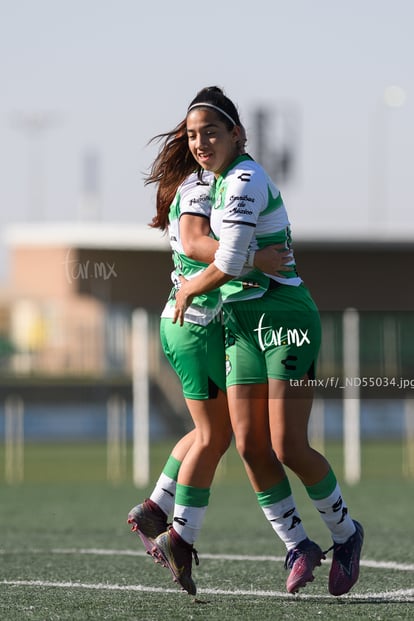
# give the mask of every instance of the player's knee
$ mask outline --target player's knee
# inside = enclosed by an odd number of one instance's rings
[[[281,443],[278,447],[274,447],[275,452],[278,459],[283,465],[294,471],[295,471],[299,461],[302,457],[302,451],[295,445],[287,443]]]
[[[231,433],[221,433],[218,431],[210,433],[199,434],[196,440],[196,444],[198,445],[199,451],[206,453],[210,453],[219,457],[220,457],[226,452],[229,447],[231,440]]]
[[[266,452],[265,448],[258,442],[254,442],[250,439],[244,438],[236,439],[236,447],[239,454],[243,461],[253,468],[260,460],[263,461],[264,456]]]

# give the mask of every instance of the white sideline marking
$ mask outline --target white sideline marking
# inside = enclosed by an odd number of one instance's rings
[[[46,554],[44,553],[63,554],[93,555],[116,556],[130,556],[147,557],[146,552],[139,550],[123,550],[90,548],[55,548],[50,550],[44,549],[25,549],[23,553]],[[218,560],[239,561],[244,562],[248,561],[255,562],[269,561],[274,562],[284,562],[285,558],[280,556],[221,554],[216,554],[202,553],[200,558],[205,559]],[[399,563],[391,561],[381,561],[361,559],[360,564],[362,566],[378,569],[387,569],[401,571],[414,571],[414,564],[406,563]],[[18,554],[20,550],[6,551],[0,548],[0,554]]]
[[[284,562],[285,558],[280,556],[252,555],[220,554],[201,553],[201,559],[208,559],[217,560],[263,562],[261,561]],[[108,555],[147,556],[147,553],[142,551],[118,550],[92,549],[53,549],[52,552],[58,554],[85,554]],[[392,561],[361,560],[361,558],[360,565],[372,568],[397,570],[402,571],[414,571],[414,564],[397,563]]]
[[[36,580],[2,580],[0,584],[11,586],[36,587],[75,588],[97,590],[120,591],[148,592],[153,593],[183,593],[178,589],[173,589],[157,587],[152,587],[140,585],[123,585],[99,583],[60,582]],[[253,590],[244,590],[202,589],[198,589],[198,594],[211,595],[228,595],[232,596],[237,595],[241,596],[289,598],[294,599],[298,598],[303,599],[332,599],[332,595],[308,594],[302,594],[293,595],[286,592]],[[349,594],[341,597],[348,599],[364,601],[367,600],[380,600],[387,601],[399,599],[404,599],[403,603],[414,602],[414,589],[400,589],[395,591],[376,592],[360,594]]]

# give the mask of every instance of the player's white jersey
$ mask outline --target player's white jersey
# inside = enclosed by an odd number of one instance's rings
[[[169,220],[168,231],[170,243],[173,253],[174,270],[171,275],[174,285],[161,317],[173,317],[175,305],[175,294],[180,284],[179,275],[183,275],[187,279],[193,278],[206,268],[207,264],[191,259],[185,255],[180,233],[180,218],[183,214],[187,214],[210,218],[211,210],[211,201],[210,194],[213,177],[211,173],[205,172],[201,183],[196,172],[192,174],[179,186],[169,212]],[[218,314],[221,308],[221,298],[219,289],[211,292],[195,297],[191,305],[185,312],[185,321],[206,325]]]
[[[271,244],[284,244],[286,248],[291,248],[291,240],[290,225],[285,207],[280,192],[263,168],[247,155],[242,155],[221,175],[217,178],[214,185],[212,210],[210,219],[212,232],[220,241],[220,246],[216,253],[214,263],[220,270],[236,277],[221,287],[223,299],[229,301],[259,297],[268,290],[270,277],[284,284],[298,286],[302,281],[295,270],[285,273],[286,278],[267,275],[257,270],[245,267],[246,258],[249,250],[256,250]],[[296,267],[292,254],[291,266]]]

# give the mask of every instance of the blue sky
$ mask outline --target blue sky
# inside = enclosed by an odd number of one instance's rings
[[[414,39],[412,35],[414,4],[411,0],[233,0],[201,2],[159,0],[151,3],[140,0],[0,0],[0,224],[32,220],[74,220],[78,219],[84,156],[90,150],[98,154],[100,165],[100,218],[105,221],[147,223],[153,215],[153,189],[143,187],[142,173],[147,170],[156,151],[146,143],[155,134],[173,127],[184,115],[189,102],[201,87],[217,83],[237,103],[247,130],[250,149],[254,156],[253,111],[259,106],[294,111],[297,152],[294,178],[281,187],[296,235],[319,232],[326,237],[339,228],[357,232],[374,227],[382,232],[397,226],[414,228],[412,166],[414,159]],[[405,104],[394,109],[384,104],[384,91],[392,84],[404,90]],[[35,140],[21,125],[36,115],[49,126]],[[269,141],[274,141],[273,128],[269,126]]]

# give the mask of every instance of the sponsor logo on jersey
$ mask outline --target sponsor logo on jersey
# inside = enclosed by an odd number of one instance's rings
[[[250,196],[246,194],[241,196],[232,195],[229,200],[230,202],[237,201],[244,202],[242,203],[249,202],[255,202],[255,198]]]
[[[200,196],[195,198],[192,198],[189,202],[190,205],[199,204],[203,202],[208,201],[210,197],[209,196],[208,194],[204,194]]]
[[[230,213],[237,214],[252,215],[253,211],[247,208],[246,207],[246,203],[249,202],[254,203],[256,198],[246,195],[240,196],[232,195],[229,200],[230,203],[237,202],[237,205],[229,209]]]
[[[243,209],[244,205],[243,202],[236,207],[233,207],[230,211],[231,213],[236,214],[236,213],[241,214],[248,215],[252,215],[253,212],[252,211],[247,209]]]
[[[252,173],[247,172],[243,172],[238,176],[238,180],[239,179],[244,182],[250,182],[251,174]]]

